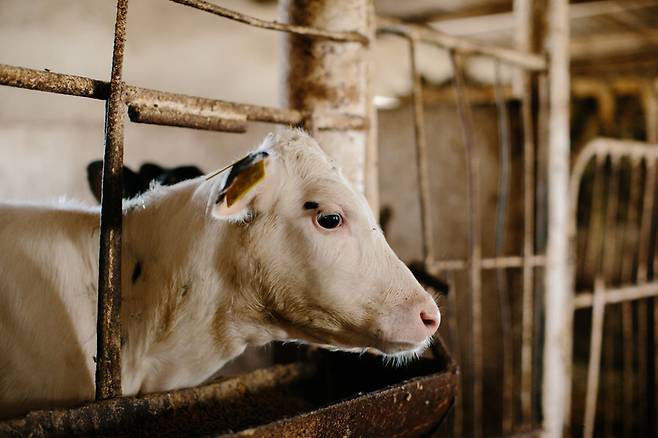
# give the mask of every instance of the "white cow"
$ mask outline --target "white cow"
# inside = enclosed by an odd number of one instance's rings
[[[166,187],[157,187],[124,205],[121,326],[122,330],[122,388],[124,395],[168,390],[200,384],[249,345],[261,345],[274,340],[298,340],[348,349],[371,347],[387,355],[410,356],[423,350],[440,324],[440,314],[435,302],[388,246],[364,198],[354,190],[312,138],[297,130],[287,130],[267,137],[260,148],[220,177],[207,180],[203,177]],[[0,417],[14,416],[36,408],[73,405],[94,398],[99,225],[99,209],[64,202],[57,204],[0,204]]]

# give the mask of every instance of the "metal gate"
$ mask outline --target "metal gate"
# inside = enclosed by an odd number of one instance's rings
[[[658,145],[602,138],[591,141],[578,156],[575,162],[570,187],[571,216],[570,223],[571,257],[569,261],[576,292],[569,302],[571,325],[564,338],[566,348],[578,357],[587,357],[587,376],[584,400],[582,409],[571,410],[578,413],[571,421],[575,431],[583,427],[585,437],[603,434],[607,436],[650,436],[656,434],[656,400],[658,377],[658,343],[658,282],[655,277],[658,270],[657,238],[658,224],[658,211],[656,183],[656,169],[658,157]],[[591,314],[591,329],[588,350],[574,337],[587,332],[581,323],[574,331],[573,314],[579,311]],[[572,370],[571,377],[582,376],[582,371]],[[601,388],[605,386],[605,398],[601,397]],[[606,354],[601,357],[605,346]]]

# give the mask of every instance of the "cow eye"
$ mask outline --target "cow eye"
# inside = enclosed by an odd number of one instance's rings
[[[328,229],[334,229],[342,225],[343,219],[341,215],[337,213],[319,213],[316,217],[317,224],[323,228]]]

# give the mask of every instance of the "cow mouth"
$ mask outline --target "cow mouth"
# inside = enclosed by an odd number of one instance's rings
[[[326,349],[358,353],[370,352],[382,357],[386,363],[397,365],[404,364],[421,356],[432,342],[433,338],[429,337],[420,342],[415,342],[384,339],[368,330],[353,326],[330,329],[309,325],[298,321],[294,321],[278,312],[271,312],[270,315],[277,325],[284,330],[287,335],[285,341],[309,343],[320,346]]]
[[[357,330],[348,330],[337,332],[315,328],[307,327],[297,324],[289,323],[285,329],[290,340],[314,344],[330,350],[335,350],[358,353],[370,352],[382,356],[385,362],[400,365],[417,358],[431,345],[432,336],[419,343],[400,341],[392,341],[384,340],[374,335]]]

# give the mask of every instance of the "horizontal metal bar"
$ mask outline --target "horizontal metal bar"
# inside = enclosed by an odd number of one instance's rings
[[[221,100],[198,97],[132,86],[126,86],[126,101],[127,105],[142,104],[149,104],[175,107],[180,111],[197,111],[214,112],[220,117],[226,113],[239,114],[244,114],[249,121],[254,121],[294,125],[302,123],[305,119],[305,115],[301,112],[296,110],[277,108],[230,102]]]
[[[247,129],[247,119],[243,114],[239,114],[231,116],[220,115],[210,112],[199,111],[195,113],[182,111],[157,105],[141,104],[130,104],[128,107],[128,114],[131,121],[138,123],[146,123],[160,125],[175,126],[218,131],[244,133]]]
[[[80,76],[68,75],[37,70],[3,64],[0,64],[0,84],[8,86],[33,90],[49,92],[104,100],[108,98],[110,93],[110,86],[109,82],[102,81]]]
[[[184,5],[255,27],[272,30],[285,32],[305,36],[322,38],[338,42],[356,42],[364,45],[368,45],[369,41],[368,37],[358,32],[352,31],[332,31],[310,27],[282,23],[264,20],[221,7],[205,0],[170,0],[176,3]]]
[[[654,282],[641,285],[627,286],[605,290],[604,299],[605,304],[612,304],[654,297],[658,296],[658,282]],[[594,294],[590,291],[576,293],[573,303],[575,309],[589,308],[593,306],[594,298]]]
[[[480,263],[480,267],[483,269],[494,269],[515,268],[519,268],[523,267],[523,256],[506,256],[508,257],[487,258],[483,258]],[[468,268],[468,262],[465,260],[444,260],[433,262],[430,267],[430,270],[434,273],[438,271],[449,271],[464,270]],[[546,261],[545,256],[543,255],[535,255],[528,258],[528,262],[530,266],[544,266]]]
[[[126,85],[124,89],[125,103],[130,107],[142,107],[142,117],[136,122],[162,124],[202,129],[224,130],[219,122],[213,125],[209,120],[205,125],[198,120],[200,115],[217,119],[227,118],[227,114],[244,117],[249,121],[293,125],[299,125],[312,116],[319,130],[365,130],[369,128],[366,119],[360,116],[340,113],[316,113],[312,115],[298,110],[246,104],[186,95]],[[103,100],[109,98],[109,83],[85,77],[56,73],[0,64],[0,85],[29,89]],[[144,115],[144,106],[157,106],[166,106],[169,110],[168,117],[162,116],[155,121],[149,120],[149,116]],[[227,131],[236,132],[234,128]]]
[[[504,63],[513,65],[531,71],[545,71],[548,65],[545,57],[538,55],[507,48],[488,45],[462,37],[453,36],[425,26],[405,23],[389,18],[377,17],[377,32],[395,34],[406,37],[417,39],[423,42],[434,45],[466,55],[482,55],[494,58]]]

